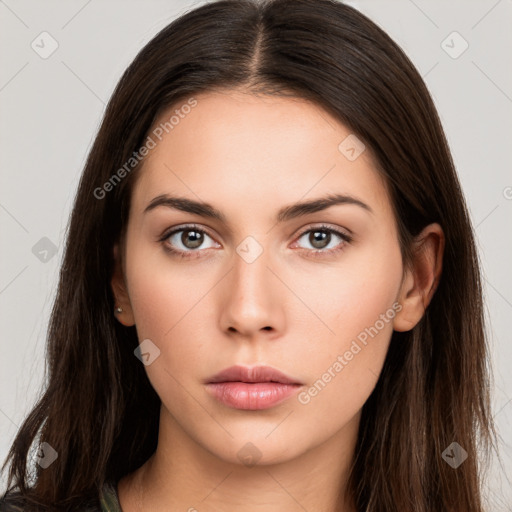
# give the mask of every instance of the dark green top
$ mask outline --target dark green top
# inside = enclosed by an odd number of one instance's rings
[[[119,502],[117,491],[117,485],[113,483],[106,483],[99,495],[100,508],[96,507],[90,507],[84,508],[84,512],[122,512]],[[26,510],[25,506],[20,501],[19,496],[15,493],[10,493],[0,499],[0,512],[22,512]]]
[[[100,498],[101,512],[122,512],[119,502],[117,491],[117,486],[112,483],[108,483],[104,485]]]

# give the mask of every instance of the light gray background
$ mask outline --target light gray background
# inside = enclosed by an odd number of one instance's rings
[[[139,49],[159,30],[176,17],[204,1],[122,1],[76,0],[70,1],[0,0],[1,67],[0,72],[0,221],[1,231],[0,302],[2,338],[0,356],[0,457],[2,463],[18,427],[37,399],[44,376],[45,332],[54,295],[63,246],[63,236],[81,170],[109,98],[116,83]],[[363,0],[349,2],[384,28],[405,50],[425,79],[441,115],[475,227],[485,279],[486,299],[495,378],[493,411],[502,439],[499,450],[504,465],[494,462],[490,491],[491,511],[512,510],[512,348],[509,321],[512,316],[512,274],[510,265],[512,250],[512,180],[510,148],[512,144],[512,0],[429,1],[425,0]],[[30,47],[33,40],[41,46],[39,35],[46,30],[58,43],[58,49],[45,60]],[[31,249],[45,236],[58,248],[54,258],[41,252],[37,258]],[[457,58],[452,58],[464,48],[464,39],[470,47]]]

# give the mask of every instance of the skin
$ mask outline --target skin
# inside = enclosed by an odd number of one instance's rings
[[[439,224],[428,225],[420,235],[421,247],[410,269],[402,263],[395,219],[385,182],[377,172],[369,147],[352,162],[337,147],[351,131],[317,105],[303,99],[252,95],[240,90],[195,95],[198,103],[149,153],[134,188],[126,238],[114,251],[118,263],[111,284],[118,304],[124,309],[116,318],[125,325],[136,325],[139,341],[149,338],[160,350],[160,356],[144,369],[162,401],[158,447],[154,455],[138,470],[122,479],[117,487],[124,512],[138,511],[139,486],[143,487],[143,510],[224,511],[356,511],[345,487],[357,437],[361,409],[374,388],[385,359],[392,332],[410,330],[419,322],[434,292],[441,270],[444,236]],[[223,405],[206,392],[204,380],[231,365],[268,364],[305,383],[301,390],[309,390],[366,327],[371,327],[390,307],[394,315],[330,381],[305,405],[294,396],[265,411],[241,411]],[[371,207],[373,214],[354,204],[343,204],[277,223],[276,212],[284,206],[334,193],[352,195]],[[143,212],[153,198],[165,193],[207,202],[224,214],[228,223],[162,206]],[[169,228],[192,222],[208,232],[198,250],[182,245],[181,232],[160,243],[159,237]],[[349,244],[333,233],[323,246],[314,246],[313,232],[323,223],[342,232],[351,231],[354,239]],[[235,251],[248,235],[257,240],[263,252],[250,264]],[[255,466],[246,466],[237,455],[249,441],[257,448],[260,457]],[[196,258],[179,258],[165,251],[165,243],[183,251],[195,251]],[[161,117],[168,120],[175,107]]]

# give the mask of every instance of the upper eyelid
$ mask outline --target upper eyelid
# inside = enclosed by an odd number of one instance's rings
[[[199,225],[191,224],[187,224],[183,225],[179,225],[175,227],[165,229],[162,234],[159,238],[162,239],[166,239],[173,234],[177,232],[196,229],[198,231],[204,232],[209,236],[213,238],[212,234],[210,234],[209,230]]]
[[[317,230],[321,231],[322,230],[327,230],[335,232],[339,232],[341,234],[351,237],[352,233],[349,229],[330,225],[326,223],[321,223],[321,225],[315,226],[310,226],[303,229],[298,236],[301,236],[306,233],[310,231]]]

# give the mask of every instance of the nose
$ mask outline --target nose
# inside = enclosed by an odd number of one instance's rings
[[[229,333],[237,333],[245,338],[250,339],[263,335],[267,337],[276,337],[283,333],[285,319],[283,303],[285,298],[280,294],[284,293],[282,284],[276,277],[268,250],[264,250],[254,261],[245,258],[236,252],[233,256],[233,267],[224,280],[222,292],[223,300],[221,306],[220,320],[222,331]]]

